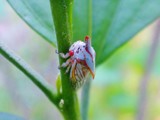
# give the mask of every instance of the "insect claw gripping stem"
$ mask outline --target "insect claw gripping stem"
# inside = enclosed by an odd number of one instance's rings
[[[58,50],[56,48],[55,53],[58,54],[59,54]]]
[[[61,65],[61,67],[65,68],[66,67],[70,64],[70,60],[69,58],[66,62]]]

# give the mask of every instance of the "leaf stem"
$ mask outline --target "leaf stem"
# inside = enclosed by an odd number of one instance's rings
[[[57,39],[58,49],[59,52],[67,53],[70,46],[70,42],[72,38],[72,7],[73,1],[71,0],[50,0],[51,9],[55,27]],[[69,74],[65,74],[65,69],[60,69],[62,84],[62,99],[64,100],[64,104],[62,109],[64,117],[67,120],[79,120],[81,119],[80,114],[79,106],[76,92],[73,88],[70,81]],[[66,61],[59,56],[60,65],[61,64]]]
[[[89,102],[90,92],[91,82],[92,78],[90,77],[88,77],[85,84],[84,84],[81,95],[81,110],[82,120],[87,120],[88,118],[88,112]]]
[[[87,120],[88,118],[88,114],[89,100],[90,91],[91,83],[92,78],[90,77],[88,78],[87,78],[86,82],[83,87],[82,89],[81,98],[81,112],[82,120]],[[88,9],[89,7],[88,12],[88,36],[89,34],[92,38],[92,0],[88,0]]]
[[[23,60],[11,50],[6,46],[3,44],[1,40],[0,41],[0,54],[1,54],[8,60],[13,64],[21,71],[29,78],[31,79],[34,84],[42,90],[44,94],[48,97],[50,101],[56,105],[58,108],[57,104],[58,106],[58,100],[59,102],[57,94],[54,92],[52,86],[49,85],[43,77],[34,70]]]

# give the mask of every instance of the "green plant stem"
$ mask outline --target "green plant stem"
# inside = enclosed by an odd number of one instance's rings
[[[73,1],[71,0],[50,0],[51,7],[52,13],[53,18],[56,32],[58,48],[59,53],[60,52],[67,53],[70,46],[70,41],[72,38],[72,7]],[[62,110],[63,115],[66,120],[79,120],[81,119],[80,114],[79,106],[76,92],[72,87],[69,76],[69,74],[65,74],[65,69],[61,69],[60,72],[61,72],[62,88],[62,99],[64,100],[64,104]],[[60,64],[67,61],[59,57]]]
[[[92,78],[90,77],[89,76],[86,82],[83,87],[81,95],[81,110],[82,120],[87,120],[88,116],[88,112],[89,100],[90,90],[91,82]]]
[[[81,98],[81,112],[82,120],[87,120],[88,118],[88,114],[89,100],[90,91],[91,83],[92,78],[90,77],[85,81],[87,81],[84,85],[82,89]],[[88,36],[89,34],[92,38],[92,0],[88,0]]]
[[[56,105],[58,108],[58,103],[59,99],[57,95],[53,90],[52,86],[50,86],[42,76],[35,71],[23,60],[12,51],[0,41],[0,54],[1,54],[8,60],[13,64],[28,77],[31,79],[34,84],[42,90],[44,94],[48,97],[50,101]]]

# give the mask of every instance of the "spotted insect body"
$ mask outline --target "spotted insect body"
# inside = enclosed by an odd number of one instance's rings
[[[69,47],[69,52],[65,54],[63,53],[59,53],[62,58],[69,58],[66,62],[61,65],[60,68],[63,67],[67,67],[66,72],[67,74],[70,70],[70,76],[71,82],[73,86],[73,87],[77,89],[83,85],[85,81],[89,74],[91,74],[91,75],[94,80],[95,72],[95,52],[92,46],[91,45],[91,40],[89,36],[86,36],[85,38],[85,42],[79,41],[76,42],[72,44],[70,48]]]

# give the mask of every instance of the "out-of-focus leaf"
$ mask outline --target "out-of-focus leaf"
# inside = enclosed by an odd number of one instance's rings
[[[97,60],[96,64],[100,64],[106,60],[112,53],[129,40],[138,32],[146,26],[152,22],[160,16],[160,10],[159,3],[160,5],[160,0],[153,0],[155,1],[149,0],[102,0],[98,1],[96,0],[92,0],[92,20],[91,22],[88,14],[90,9],[88,2],[85,0],[80,0],[82,1],[75,0],[74,15],[73,21],[75,22],[73,23],[74,29],[74,40],[76,40],[80,38],[83,39],[85,35],[89,34],[88,31],[89,31],[88,24],[92,22],[92,43],[96,51],[96,56]]]
[[[73,41],[82,40],[83,40],[86,35],[90,35],[92,33],[90,33],[92,28],[89,27],[92,27],[92,22],[91,24],[92,19],[92,15],[91,13],[92,9],[90,8],[92,8],[92,4],[91,0],[74,0],[73,18]]]
[[[106,60],[112,53],[129,40],[138,32],[146,26],[155,20],[160,16],[160,10],[159,3],[160,5],[160,0],[103,0],[99,1],[95,0],[74,0],[73,23],[73,42],[80,39],[84,39],[85,35],[92,33],[92,43],[95,49],[97,54],[96,58],[96,64],[100,64]],[[49,0],[41,0],[37,1],[27,0],[8,0],[10,4],[17,12],[30,26],[44,37],[51,43],[55,45],[55,38],[52,19],[51,14],[49,3]]]
[[[12,7],[26,23],[33,29],[37,32],[43,37],[50,43],[55,46],[56,44],[55,30],[54,30],[53,26],[53,22],[51,12],[49,0],[7,0],[8,2]]]
[[[7,113],[2,113],[1,111],[0,116],[0,120],[24,120],[24,119],[18,116]]]

